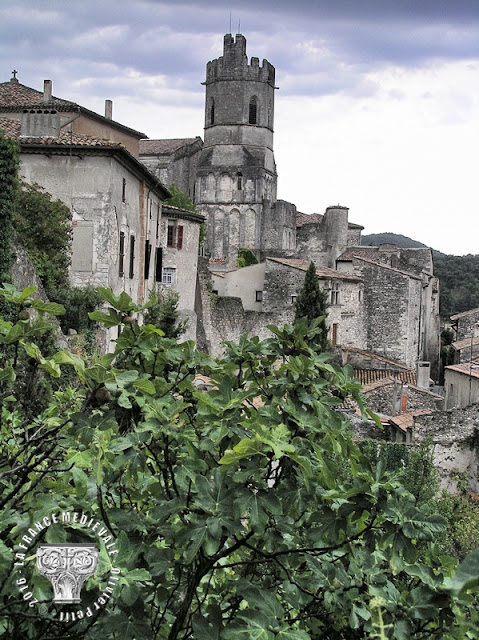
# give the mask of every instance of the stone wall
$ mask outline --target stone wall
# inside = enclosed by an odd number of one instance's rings
[[[440,487],[452,492],[456,491],[457,485],[456,474],[466,474],[468,481],[468,488],[475,493],[479,493],[479,405],[475,405],[462,409],[454,409],[423,416],[415,417],[413,442],[419,443],[430,437],[433,445],[435,464],[439,473]]]
[[[240,298],[232,297],[222,297],[212,294],[212,276],[208,269],[208,260],[204,258],[199,258],[198,269],[198,288],[196,308],[195,308],[198,318],[198,348],[207,352],[214,357],[220,357],[225,352],[222,342],[227,341],[237,342],[242,334],[246,332],[251,336],[257,335],[260,339],[272,336],[267,328],[267,324],[281,325],[292,322],[294,315],[293,309],[279,310],[272,312],[245,311]]]
[[[362,260],[355,260],[355,267],[359,269],[364,282],[364,293],[365,315],[367,323],[367,350],[384,356],[405,364],[410,367],[415,367],[418,358],[419,336],[419,318],[421,299],[421,280],[415,277],[391,268]]]

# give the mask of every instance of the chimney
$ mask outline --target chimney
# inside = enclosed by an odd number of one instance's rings
[[[44,103],[48,103],[52,101],[52,81],[50,80],[44,80],[44,86],[43,101]]]
[[[105,118],[111,120],[112,120],[112,111],[113,105],[112,101],[107,99],[106,101],[105,99]]]
[[[416,381],[417,387],[422,389],[429,390],[430,370],[430,363],[426,361],[418,361],[417,364]]]

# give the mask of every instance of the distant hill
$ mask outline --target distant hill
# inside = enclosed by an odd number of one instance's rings
[[[428,246],[403,235],[388,232],[386,233],[381,233],[365,235],[361,237],[361,245],[378,246],[384,243],[391,243],[400,248],[424,248]]]
[[[479,255],[453,256],[433,250],[434,272],[440,281],[440,312],[442,317],[446,319],[455,314],[479,307]],[[391,233],[379,233],[362,236],[362,245],[367,245],[377,246],[384,243],[392,243],[401,248],[423,248],[429,246],[402,235]]]

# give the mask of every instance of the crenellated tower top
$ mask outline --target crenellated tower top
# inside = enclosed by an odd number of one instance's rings
[[[275,68],[267,60],[263,59],[262,66],[259,65],[259,58],[255,57],[250,58],[252,63],[248,64],[248,59],[246,53],[246,39],[242,34],[237,34],[235,38],[230,34],[224,35],[224,43],[223,56],[211,61],[207,63],[206,85],[219,80],[247,80],[267,83],[274,88],[275,78]]]

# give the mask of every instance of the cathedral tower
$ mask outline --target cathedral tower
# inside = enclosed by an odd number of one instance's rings
[[[205,122],[204,145],[198,164],[195,191],[195,199],[199,211],[208,218],[208,251],[213,258],[227,257],[227,265],[235,266],[239,247],[258,251],[262,248],[262,227],[265,209],[270,210],[276,201],[276,187],[277,177],[273,149],[273,133],[275,68],[265,59],[260,67],[258,58],[252,57],[249,64],[246,52],[246,40],[244,36],[227,34],[224,38],[223,56],[207,63],[206,76]]]

